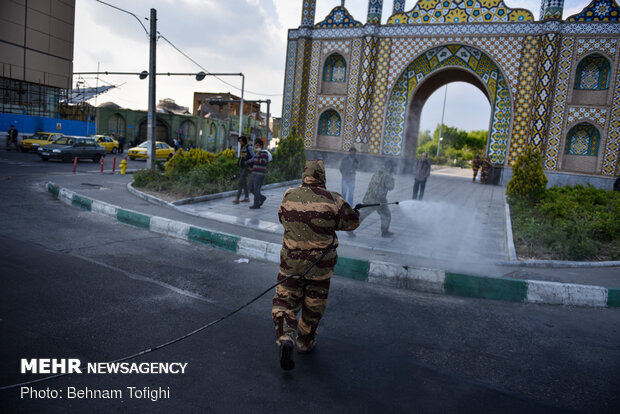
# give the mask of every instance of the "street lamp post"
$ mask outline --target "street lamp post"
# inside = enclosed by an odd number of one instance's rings
[[[156,17],[157,13],[155,8],[151,8],[150,13],[150,32],[149,75],[148,117],[147,128],[147,137],[148,141],[147,148],[147,168],[152,170],[155,168],[156,154],[156,150],[155,146],[156,142],[156,121],[155,102],[156,80],[156,39],[157,41]]]

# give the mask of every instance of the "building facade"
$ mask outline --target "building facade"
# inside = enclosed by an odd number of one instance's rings
[[[379,157],[390,157],[405,161],[415,158],[421,109],[430,95],[445,84],[456,81],[467,82],[479,88],[489,100],[491,107],[486,153],[497,167],[509,167],[528,146],[542,150],[544,167],[549,172],[567,172],[611,177],[618,174],[620,135],[620,21],[620,9],[614,0],[594,0],[579,13],[562,21],[563,0],[542,0],[540,20],[536,22],[529,10],[508,8],[501,0],[419,0],[411,10],[404,11],[404,0],[393,0],[391,17],[381,25],[382,0],[369,0],[366,24],[356,21],[343,5],[334,8],[324,20],[314,23],[315,0],[304,0],[301,26],[289,31],[283,105],[282,136],[287,137],[294,129],[302,136],[308,149],[334,153],[346,151],[354,145],[359,152]]]
[[[2,0],[0,7],[0,113],[27,115],[52,118],[57,116],[60,94],[63,89],[70,89],[72,83],[75,0],[20,1],[16,0]]]

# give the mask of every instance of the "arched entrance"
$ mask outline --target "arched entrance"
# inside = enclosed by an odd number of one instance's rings
[[[156,140],[164,142],[171,143],[169,139],[170,135],[170,129],[167,123],[160,118],[156,118]],[[147,130],[148,126],[147,119],[145,118],[140,122],[139,126],[140,136],[143,140],[147,140],[148,132]]]
[[[512,106],[508,87],[501,71],[491,58],[477,48],[456,44],[450,44],[430,49],[415,58],[406,68],[396,82],[388,100],[386,118],[386,125],[383,140],[382,151],[384,155],[400,156],[406,159],[411,159],[415,156],[421,111],[428,97],[441,86],[454,81],[462,81],[472,84],[483,92],[491,104],[491,118],[487,143],[487,152],[493,164],[505,164],[510,127]]]

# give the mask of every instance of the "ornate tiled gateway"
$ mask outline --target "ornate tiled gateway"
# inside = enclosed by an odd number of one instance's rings
[[[392,15],[382,24],[383,0],[369,0],[365,23],[350,14],[343,1],[318,23],[313,22],[316,0],[304,0],[300,27],[289,32],[284,89],[282,134],[286,137],[295,130],[302,136],[306,147],[333,152],[333,147],[323,149],[317,137],[319,120],[323,114],[332,115],[341,125],[321,131],[340,136],[341,152],[355,145],[359,151],[385,157],[410,158],[415,152],[420,111],[411,110],[419,90],[433,91],[454,80],[465,80],[483,89],[492,107],[486,153],[497,166],[509,166],[529,145],[543,151],[544,168],[550,170],[609,175],[618,174],[620,135],[619,7],[614,0],[594,0],[579,13],[562,21],[563,0],[541,0],[540,21],[535,21],[531,11],[510,8],[501,0],[418,0],[411,10],[405,10],[405,0],[392,0]],[[579,162],[579,157],[596,157],[596,162]],[[596,166],[594,170],[577,170],[583,165]],[[325,73],[339,74],[329,78]]]

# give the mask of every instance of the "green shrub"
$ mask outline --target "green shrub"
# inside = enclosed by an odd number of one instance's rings
[[[620,193],[603,190],[592,187],[574,186],[576,187],[551,187],[536,205],[526,200],[516,200],[511,203],[515,241],[520,254],[564,260],[620,260]]]
[[[507,186],[506,194],[511,203],[517,200],[525,200],[531,202],[536,202],[544,196],[546,187],[548,181],[543,171],[542,162],[542,157],[540,152],[529,147],[524,154],[518,157],[513,167],[513,176]]]
[[[285,181],[300,179],[306,162],[305,149],[302,137],[294,130],[288,137],[280,140],[276,153],[274,154],[272,162],[267,166],[267,172],[266,183],[272,182]]]

